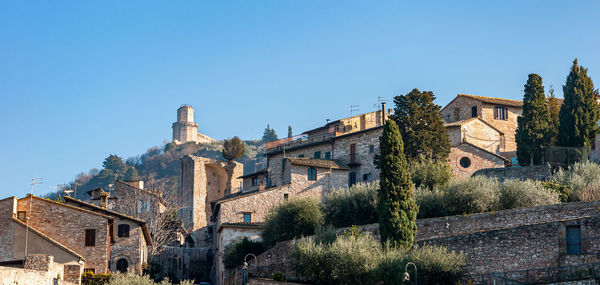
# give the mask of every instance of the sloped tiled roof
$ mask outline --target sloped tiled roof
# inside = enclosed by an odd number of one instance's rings
[[[461,145],[468,145],[482,151],[483,152],[493,155],[505,161],[510,162],[512,161],[510,159],[495,153],[480,147],[468,142],[463,142],[453,147],[457,147]]]
[[[319,159],[312,158],[294,157],[289,157],[291,158],[287,158],[290,162],[291,164],[298,165],[323,168],[344,169],[348,169],[345,167],[341,166],[334,161],[333,160]]]
[[[466,97],[474,99],[482,102],[507,106],[522,107],[524,103],[520,100],[518,100],[499,98],[482,96],[465,94],[458,94],[458,96]]]
[[[264,174],[268,173],[268,169],[267,168],[263,168],[263,169],[258,170],[254,172],[241,176],[240,176],[236,178],[245,178],[258,175],[260,174]]]

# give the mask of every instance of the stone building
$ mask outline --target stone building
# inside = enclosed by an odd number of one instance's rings
[[[118,212],[112,211],[102,207],[66,196],[64,198],[66,204],[106,215],[114,218],[113,232],[116,228],[116,236],[111,244],[110,251],[110,272],[132,272],[141,275],[143,267],[148,262],[148,246],[152,246],[152,242],[149,229],[145,221],[134,218]]]
[[[22,212],[18,212],[18,200],[14,197],[10,197],[0,200],[0,284],[14,284],[26,280],[40,284],[48,284],[55,282],[62,284],[80,284],[80,279],[86,260],[81,254],[38,230],[32,223],[28,225]],[[25,222],[16,218],[20,216]],[[11,267],[2,267],[9,264]]]
[[[177,144],[190,142],[203,143],[210,143],[215,141],[215,140],[205,135],[198,132],[198,124],[194,122],[194,111],[192,107],[188,105],[182,105],[177,111],[177,121],[173,123],[172,127],[173,131],[173,142],[177,143]]]
[[[37,230],[42,234],[72,250],[85,259],[85,270],[97,273],[109,273],[109,269],[111,244],[115,240],[114,235],[114,218],[103,214],[37,197],[29,195],[25,198],[17,199],[17,219],[24,221],[29,221],[29,226]]]

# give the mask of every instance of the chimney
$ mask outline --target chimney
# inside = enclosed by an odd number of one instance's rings
[[[381,102],[382,108],[381,110],[382,114],[382,125],[384,125],[387,118],[386,117],[386,113],[385,102]]]
[[[109,192],[101,191],[100,194],[100,207],[105,208],[107,208],[108,200],[110,195]]]

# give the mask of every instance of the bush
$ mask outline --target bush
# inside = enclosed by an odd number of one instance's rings
[[[277,242],[314,234],[317,228],[323,225],[323,215],[321,211],[320,204],[315,198],[300,198],[286,201],[271,210],[266,216],[262,236],[263,241],[266,246],[272,246]]]
[[[389,242],[383,246],[369,234],[355,235],[339,236],[334,243],[329,245],[316,243],[312,238],[303,238],[292,243],[292,266],[295,272],[310,282],[317,284],[371,284],[375,283],[394,284],[402,284],[402,276],[406,264],[410,261],[414,262],[418,267],[420,284],[453,284],[461,277],[466,261],[465,255],[448,252],[444,247],[432,247],[428,246],[418,247],[408,251],[391,247]]]
[[[426,218],[446,216],[450,214],[445,207],[444,200],[446,197],[446,192],[444,188],[441,189],[436,187],[429,189],[428,187],[420,186],[415,189],[415,201],[419,207],[418,218]]]
[[[500,209],[508,209],[539,206],[560,203],[560,201],[558,193],[554,191],[546,189],[541,182],[529,180],[522,181],[520,180],[507,180],[502,184],[500,196]]]
[[[173,285],[166,277],[162,282],[157,283],[147,275],[143,275],[141,276],[136,274],[130,273],[125,274],[116,272],[111,275],[105,282],[109,282],[101,284],[114,285],[153,285],[157,284],[166,285]],[[181,285],[194,285],[193,281],[187,280],[182,281],[178,283]],[[82,285],[87,283],[83,283],[83,279],[82,278]],[[102,275],[101,273],[97,275]]]
[[[444,207],[449,215],[453,215],[475,213],[485,212],[498,210],[499,192],[498,194],[499,184],[496,178],[488,178],[484,176],[477,176],[466,179],[454,180],[445,188],[444,199]]]
[[[258,241],[252,241],[247,239],[249,238],[245,237],[244,238],[233,242],[229,244],[225,247],[223,258],[223,262],[226,269],[232,269],[242,265],[244,261],[244,257],[248,254],[252,254],[257,255],[261,253],[265,250],[262,242]]]
[[[325,196],[323,200],[323,208],[325,223],[333,225],[335,227],[346,227],[352,225],[361,225],[365,224],[376,223],[378,219],[376,208],[378,182],[372,183],[358,183],[349,188],[335,189]]]
[[[589,199],[600,196],[600,193],[594,193],[600,191],[600,165],[589,161],[585,161],[583,162],[579,162],[572,165],[566,170],[560,168],[553,176],[553,180],[562,185],[568,185],[573,191],[572,195],[570,196],[569,201],[585,201],[582,199]]]
[[[89,272],[85,272],[82,276],[82,277],[81,281],[82,285],[101,285],[105,284],[110,281],[111,275],[109,274],[105,274],[99,273],[101,274],[96,274]]]
[[[557,193],[561,202],[568,202],[568,201],[571,196],[573,191],[570,186],[566,185],[563,185],[556,181],[551,180],[549,181],[542,182],[542,185],[547,189],[551,191],[553,191]]]
[[[336,239],[337,238],[337,234],[333,226],[329,225],[324,227],[320,227],[317,229],[313,238],[316,243],[322,243],[329,244],[333,243]]]
[[[418,160],[412,163],[410,169],[411,177],[415,187],[424,186],[432,189],[435,187],[442,187],[446,185],[454,175],[450,166],[447,162],[443,161],[434,161],[430,159],[420,156]]]

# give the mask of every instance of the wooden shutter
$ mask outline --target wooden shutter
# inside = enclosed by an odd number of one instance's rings
[[[508,120],[508,109],[506,106],[504,109],[504,119],[507,120]]]
[[[494,107],[494,119],[498,119],[498,107]]]
[[[351,162],[355,162],[356,150],[356,144],[351,144],[350,147],[350,160]]]
[[[96,230],[94,229],[86,229],[85,232],[85,246],[95,246],[96,234]]]

